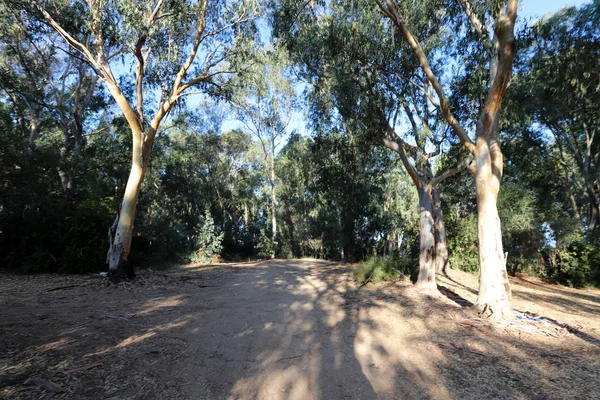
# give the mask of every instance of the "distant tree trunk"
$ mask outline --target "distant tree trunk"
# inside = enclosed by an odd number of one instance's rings
[[[132,164],[123,199],[119,214],[113,226],[109,231],[109,236],[110,244],[107,256],[107,262],[109,266],[109,276],[115,281],[127,278],[131,278],[135,276],[134,271],[129,259],[136,208],[144,176],[149,164],[149,158],[152,147],[152,140],[144,140],[141,138],[148,137],[140,132],[133,132]],[[152,133],[151,137],[155,137]]]
[[[436,271],[446,273],[449,267],[447,241],[444,221],[443,212],[441,206],[441,200],[439,190],[435,186],[432,191],[433,205],[435,228],[436,256],[435,260],[436,266]]]
[[[435,227],[433,213],[433,204],[430,185],[426,185],[418,188],[419,200],[419,233],[420,241],[419,264],[419,275],[416,283],[419,287],[428,288],[436,288],[435,277],[436,270],[435,259]]]
[[[591,206],[590,218],[589,229],[589,235],[592,241],[597,241],[600,237],[600,207],[597,200],[596,201],[592,201]]]
[[[247,200],[244,200],[244,210],[243,219],[246,230],[249,230],[249,209],[248,205]]]
[[[274,147],[274,142],[272,147],[273,153],[271,157],[270,174],[271,197],[272,229],[272,245],[271,258],[274,259],[275,257],[275,250],[277,238],[277,229],[276,206],[275,178],[274,154],[275,148]]]

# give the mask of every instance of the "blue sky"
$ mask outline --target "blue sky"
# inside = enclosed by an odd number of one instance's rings
[[[553,13],[564,7],[571,6],[579,6],[590,2],[593,0],[520,0],[518,15],[519,19],[535,19],[549,13]],[[296,112],[288,128],[289,131],[296,130],[306,135],[306,122],[301,112]],[[221,130],[227,130],[235,128],[240,128],[241,124],[233,118],[225,120]],[[197,99],[190,99],[192,104],[196,104]]]
[[[582,4],[588,3],[591,1],[577,0],[521,0],[520,3],[519,14],[523,17],[536,17],[542,16],[547,13],[552,13],[566,6],[578,6]]]

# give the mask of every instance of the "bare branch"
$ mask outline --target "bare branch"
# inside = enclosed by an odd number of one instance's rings
[[[32,2],[38,10],[43,16],[46,20],[69,45],[79,52],[93,65],[100,70],[100,68],[90,50],[84,45],[78,41],[61,27],[44,8],[43,9],[37,0],[32,0]]]
[[[471,157],[469,157],[454,167],[449,169],[444,170],[443,172],[433,178],[430,182],[431,185],[434,186],[438,184],[444,180],[465,170],[475,166],[474,159]]]
[[[428,59],[421,46],[412,33],[404,24],[402,16],[397,8],[391,0],[385,0],[386,6],[384,6],[380,0],[375,0],[381,10],[394,24],[409,44],[427,78],[433,87],[440,101],[440,108],[445,119],[452,128],[463,144],[471,153],[475,153],[475,145],[453,114],[451,110],[446,96],[443,87],[437,79],[430,66]]]
[[[201,0],[198,2],[200,7],[198,19],[199,18],[197,31],[190,54],[180,69],[175,79],[171,93],[174,97],[181,92],[180,87],[182,81],[197,55],[198,49],[203,39],[203,35],[206,27],[206,11],[208,0]]]

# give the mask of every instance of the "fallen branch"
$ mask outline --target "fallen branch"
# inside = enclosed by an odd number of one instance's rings
[[[80,367],[65,371],[64,373],[68,375],[78,372],[88,370],[99,366],[103,364],[100,363],[98,362]]]
[[[75,284],[57,287],[45,290],[47,291],[45,292],[50,292],[59,290],[72,288],[77,287],[83,287],[89,285],[89,283],[85,283],[87,284]]]
[[[301,354],[301,355],[289,357],[285,357],[280,359],[275,362],[276,363],[278,363],[282,361],[295,359],[303,357],[304,354]]]

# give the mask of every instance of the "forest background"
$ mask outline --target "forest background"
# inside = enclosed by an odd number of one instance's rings
[[[402,38],[383,17],[373,1],[331,1],[331,10],[315,11],[313,20],[297,21],[298,2],[225,2],[210,12],[216,26],[228,17],[234,22],[205,39],[214,47],[199,50],[208,78],[197,82],[198,89],[174,100],[155,133],[137,205],[129,262],[138,266],[175,262],[310,257],[366,263],[368,271],[361,279],[373,279],[373,265],[379,266],[381,278],[400,274],[417,276],[419,263],[419,195],[399,153],[389,150],[374,132],[382,119],[390,121],[409,147],[423,150],[407,156],[434,176],[461,163],[467,154],[436,111],[418,72],[409,80],[396,80],[383,63],[397,71],[413,71],[417,67],[397,56],[407,51]],[[93,72],[95,67],[72,50],[32,6],[4,0],[0,2],[0,261],[2,268],[31,272],[88,272],[105,270],[115,231],[114,220],[123,204],[135,139],[125,115],[116,107],[104,78]],[[541,18],[520,16],[517,25],[517,54],[500,121],[504,170],[498,205],[508,273],[526,272],[569,286],[600,285],[600,140],[598,136],[600,93],[600,1],[560,9]],[[421,29],[434,31],[425,47],[450,96],[458,120],[468,120],[479,106],[485,71],[476,64],[481,48],[463,45],[469,26],[448,9],[442,14],[434,0],[413,16],[428,22]],[[444,216],[449,266],[476,273],[478,262],[475,178],[466,170],[439,182],[439,204]],[[143,55],[134,48],[116,49],[114,75],[124,97],[141,110],[165,97],[164,75],[175,74],[172,64],[159,61],[175,59],[177,35],[157,41],[163,52],[148,59],[146,83],[150,89],[141,101],[135,80],[142,75],[129,66]],[[85,39],[85,22],[78,15],[79,2],[41,2],[58,13],[70,30]],[[144,7],[133,1],[118,2],[122,15],[135,21]],[[313,37],[289,26],[312,23]],[[381,88],[380,96],[369,92],[369,86]]]

